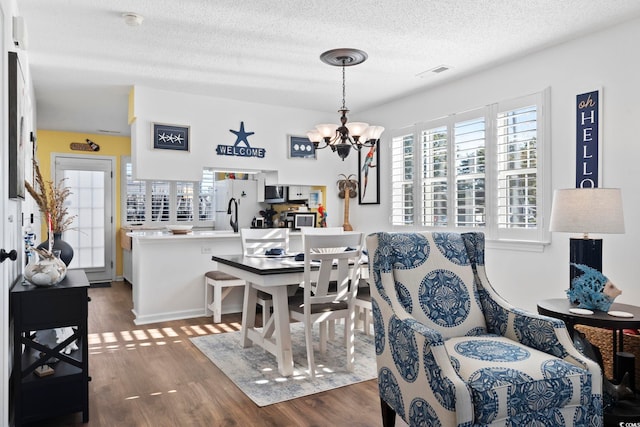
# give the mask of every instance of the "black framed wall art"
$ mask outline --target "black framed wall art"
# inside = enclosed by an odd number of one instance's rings
[[[153,149],[161,149],[183,151],[189,151],[190,135],[190,126],[185,126],[157,123],[153,123],[152,127]]]
[[[316,155],[315,148],[313,144],[307,137],[295,136],[289,135],[287,139],[288,147],[288,158],[312,159],[316,159]]]
[[[24,200],[25,196],[25,153],[29,140],[30,133],[26,128],[26,123],[23,108],[25,93],[25,87],[23,75],[18,56],[15,52],[9,52],[8,61],[8,76],[9,80],[8,85],[9,121],[8,125],[9,129],[8,151],[9,157],[9,182],[8,195],[10,199],[19,199]]]
[[[380,174],[379,161],[380,157],[379,150],[379,143],[371,147],[363,147],[358,152],[358,182],[359,187],[358,196],[360,205],[373,204],[380,204]]]

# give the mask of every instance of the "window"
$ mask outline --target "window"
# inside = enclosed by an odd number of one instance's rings
[[[126,196],[125,212],[123,216],[123,224],[141,224],[164,223],[168,224],[175,223],[191,224],[195,226],[213,226],[214,217],[213,194],[214,171],[207,169],[203,170],[202,180],[198,182],[172,181],[137,181],[133,180],[131,160],[127,159],[123,162],[123,170],[126,178],[123,182],[123,192]]]
[[[482,230],[489,240],[502,240],[540,242],[548,241],[548,232],[543,230],[540,214],[548,204],[550,191],[543,187],[549,180],[545,175],[543,160],[548,140],[545,136],[544,100],[549,95],[547,90],[540,93],[437,119],[392,133],[392,216],[392,225],[397,227],[426,228],[463,231]]]

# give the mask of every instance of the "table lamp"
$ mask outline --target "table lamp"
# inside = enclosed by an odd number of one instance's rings
[[[570,238],[570,285],[574,278],[580,275],[581,271],[575,268],[572,264],[583,264],[602,272],[602,239],[590,239],[588,233],[625,233],[621,193],[621,189],[605,188],[573,188],[555,190],[553,200],[550,223],[550,231],[559,232],[582,233],[583,238]]]

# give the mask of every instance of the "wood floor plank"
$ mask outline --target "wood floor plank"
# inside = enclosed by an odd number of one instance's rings
[[[80,413],[50,419],[31,424],[36,427],[62,426],[77,427],[137,427],[214,426],[269,427],[382,426],[376,380],[373,380],[261,408],[256,405],[204,355],[188,339],[193,336],[240,330],[240,314],[223,315],[222,324],[213,324],[211,317],[206,317],[138,326],[133,323],[131,287],[127,282],[113,282],[111,287],[89,289],[89,322],[90,410],[88,423],[83,425]]]

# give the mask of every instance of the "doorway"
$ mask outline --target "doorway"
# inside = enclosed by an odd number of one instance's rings
[[[98,156],[79,156],[67,154],[53,154],[53,166],[55,181],[65,180],[63,185],[70,188],[71,194],[68,199],[68,213],[76,216],[69,230],[64,232],[62,238],[74,248],[74,256],[68,268],[80,268],[84,269],[91,283],[112,281],[114,277],[115,248],[114,217],[114,209],[113,196],[115,192],[113,173],[115,166],[115,158]]]

